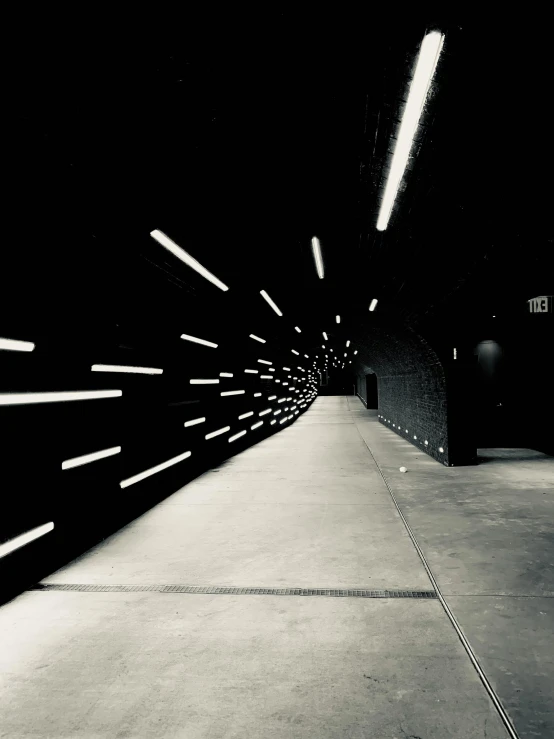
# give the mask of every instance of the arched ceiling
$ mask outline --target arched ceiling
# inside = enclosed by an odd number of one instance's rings
[[[315,353],[325,329],[342,343],[350,325],[371,333],[372,327],[474,319],[489,313],[491,301],[508,305],[548,291],[552,249],[548,188],[541,183],[552,162],[552,144],[537,100],[552,70],[539,35],[522,39],[515,28],[475,25],[430,18],[391,23],[357,17],[300,18],[298,13],[265,11],[251,18],[217,16],[198,27],[185,17],[183,38],[153,35],[150,39],[88,37],[82,28],[72,34],[36,34],[12,59],[13,100],[9,110],[13,125],[8,228],[11,283],[5,292],[23,324],[67,316],[67,288],[80,303],[79,320],[94,322],[101,314],[108,325],[114,308],[142,312],[145,321],[160,321],[169,311],[194,313],[198,297],[204,307],[194,315],[195,324],[241,326],[284,338],[283,327],[302,326],[303,349]],[[435,27],[446,33],[445,45],[405,182],[387,232],[376,232],[375,225],[389,155],[415,57],[425,32]],[[152,229],[161,229],[232,288],[224,295],[174,259],[148,236]],[[321,238],[326,279],[317,279],[309,243],[312,235]],[[258,297],[265,288],[286,314],[279,320]],[[31,291],[45,308],[40,317],[20,296]],[[371,298],[380,299],[376,313],[367,312]]]

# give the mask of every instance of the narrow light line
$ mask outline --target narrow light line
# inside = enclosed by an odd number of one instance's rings
[[[267,415],[269,412],[270,414],[272,410],[271,407],[260,412],[259,413],[258,415],[261,416]]]
[[[16,550],[37,539],[54,529],[54,522],[49,522],[28,531],[0,545],[0,558],[5,556]]]
[[[257,359],[258,363],[260,363],[268,365],[272,365],[273,363],[270,361],[261,359]]]
[[[220,380],[216,378],[217,379],[191,379],[189,380],[190,384],[197,385],[215,384],[219,384]]]
[[[321,251],[320,243],[318,238],[314,236],[311,241],[312,245],[312,250],[314,258],[317,273],[320,279],[324,279],[324,268]]]
[[[127,373],[146,374],[155,375],[163,373],[163,369],[146,367],[134,366],[106,365],[107,364],[95,364],[91,366],[91,371],[117,373]]]
[[[120,453],[122,448],[120,445],[112,448],[108,448],[97,452],[91,453],[63,461],[61,466],[62,470],[69,469],[96,461]]]
[[[230,391],[220,392],[221,396],[229,396],[233,395],[244,394],[245,392],[245,390],[233,390],[235,391]]]
[[[260,293],[266,301],[279,316],[282,316],[283,314],[274,302],[269,296],[265,290],[260,291]]]
[[[266,343],[266,340],[263,339],[255,335],[251,334],[250,333],[249,337],[261,343]]]
[[[291,371],[290,367],[283,367],[283,370],[286,371]]]
[[[207,420],[204,416],[199,418],[189,420],[184,423],[184,426],[187,427],[193,426],[198,424],[203,423]]]
[[[259,374],[259,371],[254,369],[245,369],[244,372],[246,373]]]
[[[413,141],[429,89],[438,61],[444,41],[444,34],[434,31],[425,36],[420,49],[413,78],[411,81],[406,104],[396,138],[390,167],[377,221],[377,230],[384,231],[387,227],[399,187],[405,171]]]
[[[189,335],[185,334],[181,334],[180,338],[188,341],[193,343],[197,343],[208,347],[217,348],[219,345],[213,342]]]
[[[247,434],[246,430],[243,430],[234,435],[230,437],[229,437],[228,441],[231,442]]]
[[[268,399],[269,401],[274,400],[278,397],[275,395],[271,395],[273,396],[269,396]]]
[[[291,352],[294,354],[299,356],[299,352],[293,349],[291,349]]]
[[[226,426],[226,427],[221,428],[213,432],[211,432],[205,435],[205,439],[208,440],[224,433],[230,430],[230,426]]]
[[[221,377],[233,377],[233,373],[223,372],[222,372],[218,375]]]
[[[99,391],[77,391],[33,393],[14,393],[0,394],[0,405],[14,405],[72,401],[107,398],[118,397],[122,397],[122,390],[103,390]]]
[[[258,428],[263,425],[264,422],[263,421],[259,421],[251,426],[251,430]]]
[[[254,412],[252,411],[248,412],[247,412],[238,416],[238,419],[241,420],[243,419],[254,415]]]
[[[336,323],[339,324],[340,324],[341,318],[340,320],[340,315],[336,315]]]
[[[256,392],[258,393],[254,393],[254,397],[261,397],[262,395],[262,393],[260,392]]]
[[[369,309],[370,311],[374,311],[377,305],[378,301],[377,299],[373,299],[370,304]]]
[[[156,229],[150,233],[151,237],[173,254],[184,263],[213,284],[223,291],[230,289],[220,280],[202,265],[198,261],[161,231]]]
[[[15,351],[26,352],[30,352],[34,350],[35,344],[32,342],[2,338],[0,338],[0,350]]]
[[[271,380],[274,379],[272,375],[260,375],[260,379],[267,379]]]
[[[155,466],[124,480],[119,483],[121,488],[125,488],[170,467],[191,456],[191,452],[187,450],[187,452],[172,458],[160,464]]]
[[[327,342],[328,339],[328,336],[326,332],[324,331],[322,333],[324,338]]]
[[[295,330],[299,333],[301,333],[301,329],[297,326],[295,326]]]

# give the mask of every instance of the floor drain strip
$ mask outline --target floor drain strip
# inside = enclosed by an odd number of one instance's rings
[[[39,591],[67,591],[90,592],[151,592],[197,594],[261,595],[306,596],[340,597],[377,598],[420,598],[432,599],[437,598],[436,592],[432,590],[386,590],[352,589],[302,588],[280,588],[205,586],[169,585],[120,585],[40,583],[33,586],[28,590]]]

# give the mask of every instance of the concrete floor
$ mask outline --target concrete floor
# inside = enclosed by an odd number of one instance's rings
[[[195,480],[95,548],[46,579],[45,583],[142,585],[177,584],[190,585],[431,590],[432,585],[369,450],[369,445],[416,537],[442,590],[521,737],[554,737],[552,632],[554,621],[553,459],[529,450],[486,450],[478,467],[445,468],[379,424],[355,397],[321,397],[295,424]],[[253,738],[390,739],[500,738],[509,736],[438,599],[343,598],[257,595],[209,595],[150,592],[91,592],[29,591],[0,609],[0,737],[79,739],[164,737],[183,739]],[[397,470],[404,463],[410,470],[405,476]]]

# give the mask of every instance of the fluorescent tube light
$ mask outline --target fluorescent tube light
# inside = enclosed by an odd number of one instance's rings
[[[181,334],[180,338],[187,341],[200,344],[208,347],[217,348],[218,345],[216,343],[212,342],[185,334]]]
[[[235,390],[233,391],[229,391],[221,392],[220,395],[223,396],[228,396],[241,394],[245,394],[245,390]]]
[[[339,324],[340,324],[340,315],[337,315],[336,318],[336,323]]]
[[[194,258],[174,242],[165,234],[159,230],[155,230],[149,233],[154,239],[188,266],[223,291],[230,289],[220,280],[216,277],[204,267]]]
[[[272,380],[273,378],[273,376],[271,375],[260,375],[260,379],[267,379]]]
[[[154,375],[163,373],[163,369],[145,367],[133,366],[107,365],[103,364],[96,364],[91,366],[91,371],[117,373],[126,373],[149,374]]]
[[[251,426],[251,430],[258,428],[263,425],[264,422],[263,421],[259,421]]]
[[[262,416],[267,415],[267,414],[272,412],[272,410],[273,409],[269,408],[264,410],[260,412],[259,411],[259,416]]]
[[[215,384],[219,384],[219,379],[191,379],[190,378],[189,383],[195,385]]]
[[[30,530],[0,545],[0,558],[1,558],[33,541],[49,532],[53,530],[54,526],[54,522],[50,522]]]
[[[377,305],[378,301],[377,299],[373,299],[370,304],[369,309],[370,311],[374,311]]]
[[[121,488],[125,488],[176,464],[191,456],[191,452],[189,451],[170,459],[165,462],[148,469],[136,475],[119,482]]]
[[[276,422],[276,420],[274,419],[270,421],[270,425],[274,425]]]
[[[31,342],[18,340],[13,340],[4,338],[0,338],[0,350],[16,351],[27,352],[33,351],[35,347],[35,344]]]
[[[223,372],[221,372],[219,376],[222,377],[233,377],[233,373]]]
[[[247,373],[258,374],[259,372],[258,370],[250,369],[245,369],[244,372]]]
[[[258,363],[260,363],[268,365],[272,365],[272,362],[265,360],[261,359],[257,359]]]
[[[317,273],[320,279],[324,279],[324,269],[319,239],[314,236],[311,241],[312,245],[312,250],[316,267]]]
[[[384,231],[387,227],[396,197],[409,157],[412,144],[443,44],[444,35],[437,31],[433,31],[425,36],[421,46],[413,78],[411,82],[408,97],[397,136],[391,163],[377,222],[377,230]]]
[[[283,315],[279,308],[278,308],[274,302],[269,296],[265,290],[260,291],[260,293],[266,301],[279,316]]]
[[[291,367],[283,367],[283,370],[286,371],[291,371],[290,368]]]
[[[301,329],[297,326],[295,326],[295,330],[299,333],[301,333]]]
[[[351,342],[349,341],[351,340],[347,340],[346,342],[346,346],[347,348],[349,347]]]
[[[293,349],[291,349],[291,352],[294,354],[299,356],[299,352]]]
[[[229,437],[228,441],[231,442],[247,434],[246,430],[243,430],[234,435],[230,437]]]
[[[184,426],[187,427],[193,426],[204,422],[206,421],[206,417],[202,417],[198,418],[189,420],[184,423]]]
[[[0,405],[14,405],[72,401],[118,397],[122,397],[122,390],[103,390],[99,391],[81,391],[59,392],[21,393],[14,393],[0,394]]]
[[[238,419],[241,420],[243,419],[251,416],[254,415],[254,412],[252,411],[248,412],[247,412],[238,416]]]
[[[268,399],[269,401],[274,400],[278,397],[275,395],[271,395],[273,396],[269,396]]]
[[[251,334],[250,333],[249,337],[261,343],[266,343],[266,340],[263,339],[255,335]]]
[[[213,432],[211,432],[205,435],[205,439],[208,440],[224,433],[230,430],[230,426],[226,426],[226,427],[221,428]]]
[[[62,462],[62,470],[69,469],[96,461],[117,454],[121,452],[121,446],[110,448],[66,460]]]
[[[328,337],[325,331],[322,332],[322,333],[325,340],[327,341],[328,339]]]

